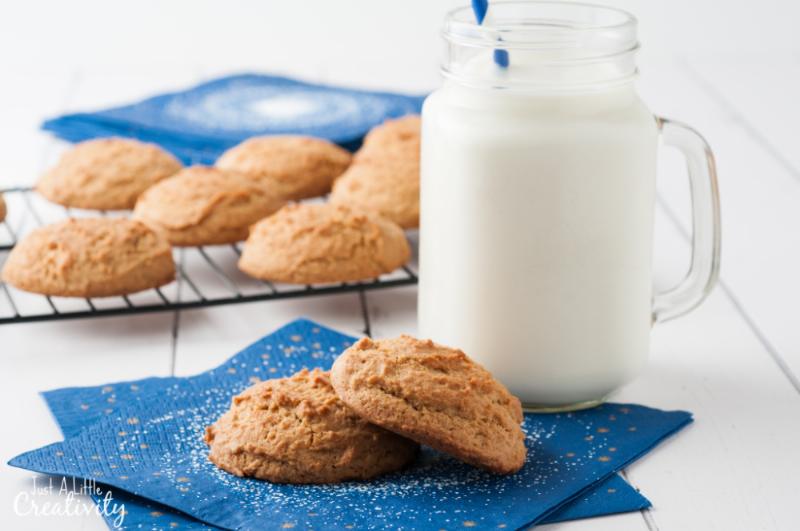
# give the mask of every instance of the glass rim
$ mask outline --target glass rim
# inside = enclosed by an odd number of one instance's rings
[[[625,38],[620,39],[618,53],[638,49],[636,34],[638,21],[634,15],[623,9],[585,2],[569,2],[561,0],[510,0],[491,2],[485,24],[478,24],[471,6],[463,6],[451,10],[446,14],[442,35],[446,40],[459,45],[508,49],[545,49],[562,48],[569,43],[569,37],[584,37],[590,33],[606,34],[611,31],[615,31]],[[576,17],[567,19],[528,18],[521,22],[497,21],[492,15],[508,7],[519,8],[562,9],[575,12]],[[581,13],[589,13],[600,14],[606,21],[588,23],[580,21],[577,15]]]

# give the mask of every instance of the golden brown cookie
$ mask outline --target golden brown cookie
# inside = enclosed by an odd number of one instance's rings
[[[279,197],[286,200],[296,200],[324,195],[330,191],[332,181],[349,166],[351,159],[350,153],[330,142],[316,138],[300,136],[264,136],[249,139],[225,152],[216,162],[216,166],[222,169],[238,172],[262,181]]]
[[[410,249],[402,229],[393,223],[375,214],[329,204],[292,204],[254,225],[244,247],[238,267],[244,272],[259,279],[302,284],[330,282],[341,282],[370,279],[392,271],[406,263],[410,256]]]
[[[371,424],[357,416],[338,399],[330,384],[329,373],[316,369],[309,371],[304,369],[289,378],[271,379],[254,385],[232,399],[231,408],[214,424],[206,429],[205,440],[210,448],[209,458],[215,465],[237,476],[247,476],[280,483],[332,483],[350,480],[363,480],[401,469],[415,459],[418,448],[416,443]]]
[[[2,222],[5,218],[7,213],[7,209],[5,201],[2,194],[0,194],[0,222]]]
[[[193,246],[232,243],[246,239],[250,225],[278,210],[285,202],[278,199],[260,182],[239,174],[210,167],[193,166],[161,181],[144,192],[137,201],[133,216],[164,235],[173,246]]]
[[[368,421],[469,463],[496,473],[506,474],[518,471],[525,463],[526,449],[520,424],[523,419],[520,401],[487,371],[459,350],[404,335],[394,339],[376,340],[362,339],[339,356],[331,371],[331,380],[338,396],[358,414]]]
[[[163,285],[174,280],[175,270],[170,246],[165,239],[140,222],[119,218],[83,218],[70,219],[34,230],[15,246],[7,258],[2,273],[4,281],[22,290],[54,296],[101,297],[127,294]]]
[[[410,115],[396,120],[390,120],[372,130],[365,138],[363,146],[357,153],[351,166],[335,181],[330,199],[332,203],[373,210],[404,228],[415,228],[419,226],[420,161],[420,118],[416,115]]]
[[[35,189],[50,201],[66,206],[86,209],[111,210],[131,209],[142,192],[160,180],[177,172],[183,166],[176,158],[156,145],[123,138],[107,138],[81,142],[63,155],[57,165],[44,174]]]
[[[399,157],[387,159],[376,159],[358,160],[339,178],[335,181],[330,199],[331,203],[371,210],[396,223],[403,228],[415,228],[419,226],[420,205],[419,200],[420,189],[419,170],[419,160],[407,159]]]
[[[383,124],[372,129],[365,137],[361,148],[355,156],[355,162],[375,158],[384,159],[388,157],[398,157],[419,160],[421,140],[421,119],[419,115],[408,115],[397,119],[387,120]]]

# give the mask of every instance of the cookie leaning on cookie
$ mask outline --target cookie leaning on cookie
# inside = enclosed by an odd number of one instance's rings
[[[421,117],[417,115],[407,115],[400,118],[387,120],[382,124],[374,128],[365,136],[362,146],[354,157],[354,162],[364,162],[375,159],[399,158],[419,160],[421,144]]]
[[[247,236],[250,225],[278,210],[285,203],[270,192],[267,187],[257,181],[239,174],[210,167],[195,166],[181,170],[175,175],[161,181],[144,192],[139,198],[134,209],[133,218],[141,221],[164,235],[173,246],[196,246],[232,243],[244,240]]]
[[[419,195],[420,191],[419,176],[419,161],[398,158],[390,160],[382,159],[371,159],[365,162],[356,162],[335,182],[331,196],[331,203],[369,209],[394,222],[403,228],[415,228],[419,226]]]
[[[156,145],[123,138],[106,138],[86,141],[78,144],[64,154],[56,165],[42,176],[35,189],[47,199],[62,206],[100,210],[123,210],[132,208],[140,194],[157,182],[177,172],[183,166],[177,159]]]
[[[360,208],[373,210],[404,228],[415,228],[419,226],[420,160],[420,116],[412,115],[394,120],[390,120],[372,130],[365,138],[362,148],[356,153],[353,163],[334,183],[330,199],[332,203],[348,205]]]
[[[527,454],[520,423],[523,419],[520,401],[515,397],[485,369],[471,360],[461,351],[403,335],[395,339],[373,340],[364,337],[338,357],[331,370],[331,381],[338,396],[361,417],[384,428],[451,455],[466,462],[496,473],[506,474],[515,472],[523,466]]]
[[[409,245],[401,228],[375,214],[329,204],[291,204],[253,226],[244,247],[238,266],[244,272],[256,278],[273,281],[304,284],[327,282],[341,282],[370,279],[392,271],[406,263],[410,257]]]
[[[324,195],[330,191],[332,181],[347,168],[352,160],[349,152],[330,142],[318,138],[299,136],[263,136],[249,139],[223,153],[214,165],[219,168],[240,173],[263,182],[280,198],[286,200],[296,200]]]
[[[99,297],[123,295],[163,285],[174,280],[175,269],[170,246],[166,240],[139,222],[120,218],[85,218],[71,219],[36,229],[19,242],[9,254],[2,271],[2,280],[22,290],[48,295],[72,297]]]
[[[329,374],[318,369],[311,371],[305,369],[288,378],[274,379],[256,384],[232,399],[231,407],[215,424],[207,428],[205,439],[210,448],[209,459],[219,467],[238,476],[248,476],[279,483],[330,483],[356,479],[363,480],[400,469],[413,461],[419,447],[416,443],[371,424],[354,414],[335,394],[330,384]]]

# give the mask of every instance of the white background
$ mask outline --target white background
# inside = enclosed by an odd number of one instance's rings
[[[654,502],[654,508],[644,512],[553,526],[558,529],[671,530],[798,529],[798,477],[800,469],[800,319],[795,301],[800,300],[800,148],[795,124],[800,123],[800,6],[791,1],[607,1],[636,13],[641,22],[640,91],[655,112],[690,123],[704,133],[717,154],[723,207],[723,283],[700,309],[686,317],[654,329],[651,362],[644,376],[621,391],[615,399],[695,412],[697,423],[625,472],[629,480]],[[445,11],[462,3],[433,0],[154,1],[120,2],[75,0],[0,3],[0,185],[31,184],[64,146],[36,130],[42,119],[65,111],[106,106],[189,85],[215,74],[247,70],[289,74],[317,81],[386,89],[426,91],[438,85],[439,27]],[[252,341],[300,314],[357,335],[365,328],[357,295],[244,305],[169,314],[62,323],[0,326],[0,460],[58,439],[59,434],[36,392],[44,389],[170,374],[190,374],[212,367]],[[686,182],[676,155],[665,153],[659,185],[656,264],[657,285],[666,285],[680,276],[688,259]],[[0,476],[0,529],[103,529],[98,518],[18,518],[11,504],[17,492],[30,488],[30,474],[3,466]],[[374,336],[415,332],[415,288],[368,293],[366,302]]]

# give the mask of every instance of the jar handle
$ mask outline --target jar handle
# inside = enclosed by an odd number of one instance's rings
[[[655,294],[653,300],[653,322],[663,322],[685,314],[699,305],[711,291],[719,277],[721,238],[719,194],[714,156],[707,142],[697,131],[683,124],[662,118],[656,118],[664,144],[679,149],[686,159],[690,184],[692,208],[692,253],[691,264],[685,277],[677,286],[660,293]]]

